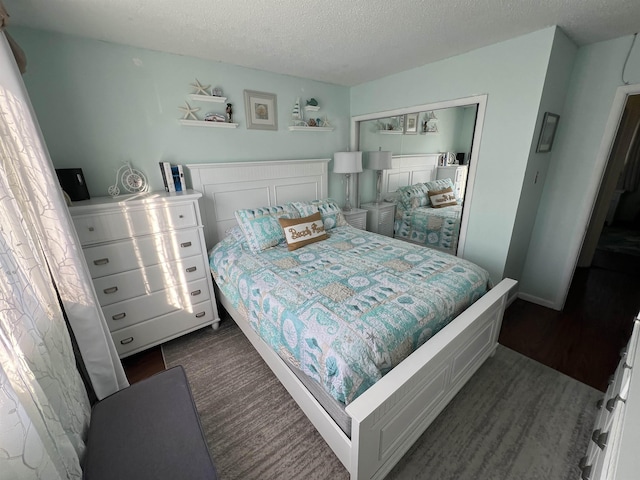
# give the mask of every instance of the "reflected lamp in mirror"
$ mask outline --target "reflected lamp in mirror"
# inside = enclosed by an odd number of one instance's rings
[[[376,203],[378,206],[381,202],[382,174],[382,171],[392,168],[392,155],[390,151],[381,151],[381,146],[378,151],[369,152],[367,168],[373,170],[377,170],[376,195]]]
[[[350,180],[351,174],[362,172],[362,152],[357,151],[353,152],[336,152],[334,155],[334,161],[333,172],[345,174],[346,184],[346,197],[345,204],[343,208],[344,211],[350,211],[352,207],[350,203]]]

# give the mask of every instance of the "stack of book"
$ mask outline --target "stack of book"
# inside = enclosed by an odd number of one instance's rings
[[[179,192],[186,191],[186,187],[182,165],[172,165],[168,162],[159,162],[160,169],[161,171],[165,189],[168,192]]]

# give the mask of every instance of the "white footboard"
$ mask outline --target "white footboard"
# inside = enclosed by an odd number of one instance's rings
[[[401,458],[473,374],[495,350],[508,294],[517,282],[506,278],[451,323],[359,397],[345,409],[352,419],[350,475],[352,479],[382,479]]]
[[[505,279],[369,389],[345,409],[352,418],[351,439],[346,436],[312,395],[275,352],[256,334],[242,315],[220,294],[218,298],[324,439],[348,470],[353,480],[382,479],[388,473],[479,367],[495,350],[509,291],[518,283],[514,280]]]

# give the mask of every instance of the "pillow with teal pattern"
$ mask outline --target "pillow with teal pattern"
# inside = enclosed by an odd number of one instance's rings
[[[292,202],[291,205],[297,210],[301,217],[306,217],[318,212],[320,212],[326,232],[327,231],[333,228],[348,225],[340,208],[334,200],[330,199],[325,200],[315,200],[307,202]]]
[[[277,245],[285,240],[284,233],[278,221],[279,218],[299,218],[300,216],[297,210],[288,204],[280,206],[269,206],[250,209],[236,210],[235,215],[236,219],[245,237],[250,250],[255,253]]]
[[[437,180],[430,181],[425,183],[426,188],[429,192],[434,190],[437,191],[443,190],[447,188],[454,190],[454,186],[451,178],[446,178]]]
[[[399,188],[396,192],[398,193],[398,204],[401,210],[410,210],[419,207],[427,206],[428,204],[427,189],[425,184],[416,184]]]

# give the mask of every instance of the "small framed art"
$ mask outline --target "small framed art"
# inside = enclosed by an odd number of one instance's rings
[[[268,93],[249,90],[244,90],[244,96],[246,115],[247,129],[274,130],[278,130],[277,117],[277,98],[275,94]]]
[[[411,114],[406,114],[404,121],[404,134],[418,134],[418,123],[419,113],[413,113]]]
[[[552,147],[560,116],[549,112],[545,112],[541,131],[536,151],[538,153],[543,153],[550,152]]]

